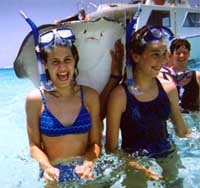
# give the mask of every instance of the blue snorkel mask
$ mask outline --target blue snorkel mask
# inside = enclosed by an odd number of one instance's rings
[[[166,42],[171,40],[174,39],[174,35],[171,31],[171,30],[166,27],[162,26],[159,26],[155,25],[157,26],[152,26],[149,28],[148,29],[142,36],[139,36],[143,45],[144,44],[150,43],[156,41],[166,41]]]
[[[140,41],[141,45],[145,45],[154,42],[166,41],[166,42],[171,40],[174,39],[174,35],[171,31],[171,30],[166,27],[160,26],[151,26],[142,34],[140,34],[136,35],[136,40]],[[130,57],[130,53],[128,49],[126,49],[127,54],[126,55],[126,62],[127,70],[126,68],[127,74],[128,86],[129,92],[130,92],[135,95],[140,95],[144,93],[140,92],[138,87],[136,86],[135,85],[133,79],[132,67],[132,63]],[[133,20],[131,23],[127,31],[126,39],[126,43],[129,44],[129,42],[130,42],[134,25],[132,23],[134,21],[135,24],[136,22],[134,17]]]
[[[55,91],[56,89],[51,80],[47,78],[44,66],[42,62],[41,55],[41,50],[48,52],[57,45],[72,46],[73,42],[75,41],[75,37],[71,29],[67,28],[52,29],[52,30],[39,34],[39,31],[37,27],[33,21],[29,18],[21,11],[20,12],[23,17],[27,22],[30,26],[32,30],[33,34],[35,49],[36,57],[37,59],[38,71],[40,75],[40,86],[43,86],[46,91]]]
[[[70,28],[60,28],[56,29],[53,29],[49,31],[45,32],[41,34],[40,33],[39,42],[40,49],[42,49],[48,52],[50,50],[58,45],[69,46],[71,47],[73,43],[75,40],[75,36],[74,34]]]

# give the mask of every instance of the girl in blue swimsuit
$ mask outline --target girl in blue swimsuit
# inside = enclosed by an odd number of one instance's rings
[[[74,43],[75,38],[73,32],[68,28],[64,28],[60,29],[56,28],[40,35],[40,43],[41,57],[43,61],[46,73],[53,86],[53,91],[47,91],[43,86],[29,93],[26,99],[26,105],[27,127],[31,154],[34,159],[38,161],[42,170],[41,176],[48,182],[59,182],[75,180],[83,178],[87,179],[94,177],[94,161],[100,156],[101,132],[100,106],[99,97],[96,91],[88,87],[77,85],[76,81],[78,57],[78,53]]]
[[[171,38],[172,34],[168,28],[156,26],[145,26],[133,34],[127,47],[128,53],[130,58],[132,75],[131,82],[127,71],[128,81],[116,87],[112,92],[109,99],[107,114],[106,147],[107,152],[118,152],[119,130],[121,129],[122,142],[120,146],[122,151],[131,154],[131,156],[144,156],[153,157],[154,159],[166,157],[174,151],[167,129],[166,121],[170,118],[172,119],[175,127],[176,134],[181,137],[184,137],[190,133],[185,124],[180,112],[178,102],[178,94],[175,85],[168,81],[160,82],[157,76],[162,66],[166,64],[167,60],[167,45],[166,41]],[[128,163],[135,168],[144,171],[146,175],[155,180],[159,180],[160,176],[140,165],[132,161]],[[131,86],[127,84],[132,83]]]

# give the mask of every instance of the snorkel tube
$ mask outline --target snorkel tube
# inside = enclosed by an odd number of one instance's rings
[[[128,49],[126,49],[126,63],[127,79],[127,83],[129,92],[131,92],[133,94],[138,95],[140,94],[137,87],[135,86],[134,85],[132,69],[132,63],[130,57],[130,53]],[[136,23],[137,23],[137,20],[142,10],[140,6],[138,6],[138,8],[134,16],[131,21],[131,22],[128,26],[126,34],[126,46],[128,46],[128,44],[131,38],[132,33]]]
[[[37,62],[38,71],[40,76],[40,86],[43,86],[46,91],[55,91],[55,85],[54,87],[51,80],[47,80],[47,79],[43,64],[42,65],[42,61],[40,53],[41,53],[39,45],[39,32],[37,27],[33,21],[28,17],[27,17],[23,11],[20,11],[20,13],[22,16],[30,26],[32,30],[33,34],[35,49],[35,51]]]

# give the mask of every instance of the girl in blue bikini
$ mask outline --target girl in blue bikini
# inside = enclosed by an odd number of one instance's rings
[[[180,112],[178,102],[178,94],[175,85],[168,81],[160,82],[157,76],[160,70],[167,62],[167,45],[166,41],[172,38],[174,36],[168,28],[157,26],[144,26],[132,35],[127,48],[131,63],[132,82],[129,82],[130,76],[128,75],[128,83],[123,83],[115,88],[112,92],[109,99],[107,114],[106,147],[107,152],[118,152],[119,130],[121,130],[122,142],[120,147],[123,152],[130,154],[133,156],[146,156],[158,159],[159,158],[165,158],[174,152],[173,142],[170,139],[167,129],[166,121],[171,118],[174,124],[176,133],[179,137],[185,137],[190,133],[185,124]],[[144,171],[145,174],[155,180],[157,180],[161,177],[150,170],[132,161],[128,163],[135,168]],[[127,84],[132,83],[132,86]]]
[[[60,182],[74,180],[84,178],[92,178],[94,175],[94,161],[100,156],[101,132],[100,105],[99,97],[96,91],[88,87],[77,84],[75,79],[78,72],[77,67],[78,59],[79,59],[77,50],[74,44],[75,37],[72,31],[68,28],[58,29],[56,28],[40,35],[40,42],[41,58],[44,64],[45,70],[47,74],[47,78],[51,80],[54,87],[53,91],[47,91],[44,86],[34,90],[26,97],[26,103],[27,127],[31,153],[32,157],[38,161],[42,170],[41,176],[48,182]]]

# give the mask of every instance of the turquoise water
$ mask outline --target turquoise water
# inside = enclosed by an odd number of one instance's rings
[[[0,174],[0,188],[38,188],[43,187],[43,182],[38,180],[38,172],[39,168],[37,163],[31,159],[29,153],[28,140],[26,132],[24,105],[26,94],[33,89],[32,83],[27,79],[18,79],[15,75],[13,69],[0,69],[0,120],[1,129],[0,134],[0,165],[1,169]],[[97,164],[101,167],[102,171],[97,179],[93,181],[89,181],[82,185],[74,183],[71,185],[65,185],[65,187],[81,187],[104,188],[108,187],[115,188],[123,188],[127,187],[134,188],[139,188],[140,182],[146,182],[146,179],[138,172],[125,167],[126,158],[122,157],[118,158],[118,157],[104,154],[100,161]],[[171,166],[175,169],[178,169],[178,177],[182,180],[183,188],[200,188],[200,179],[199,175],[200,169],[200,138],[192,139],[181,139],[174,136],[172,127],[169,121],[169,129],[172,133],[177,146],[178,155],[180,156],[181,166]],[[184,118],[190,128],[194,134],[200,134],[200,114],[190,114],[188,115],[184,115]],[[156,161],[150,161],[146,159],[139,159],[142,164],[150,166],[160,173],[159,165],[154,162]],[[159,184],[156,184],[152,181],[148,181],[149,187],[165,187],[172,188],[171,183],[164,186],[163,183]],[[174,183],[176,188],[181,188],[178,183]],[[169,163],[165,163],[169,166],[173,164]],[[147,187],[142,184],[141,185],[142,188]]]

